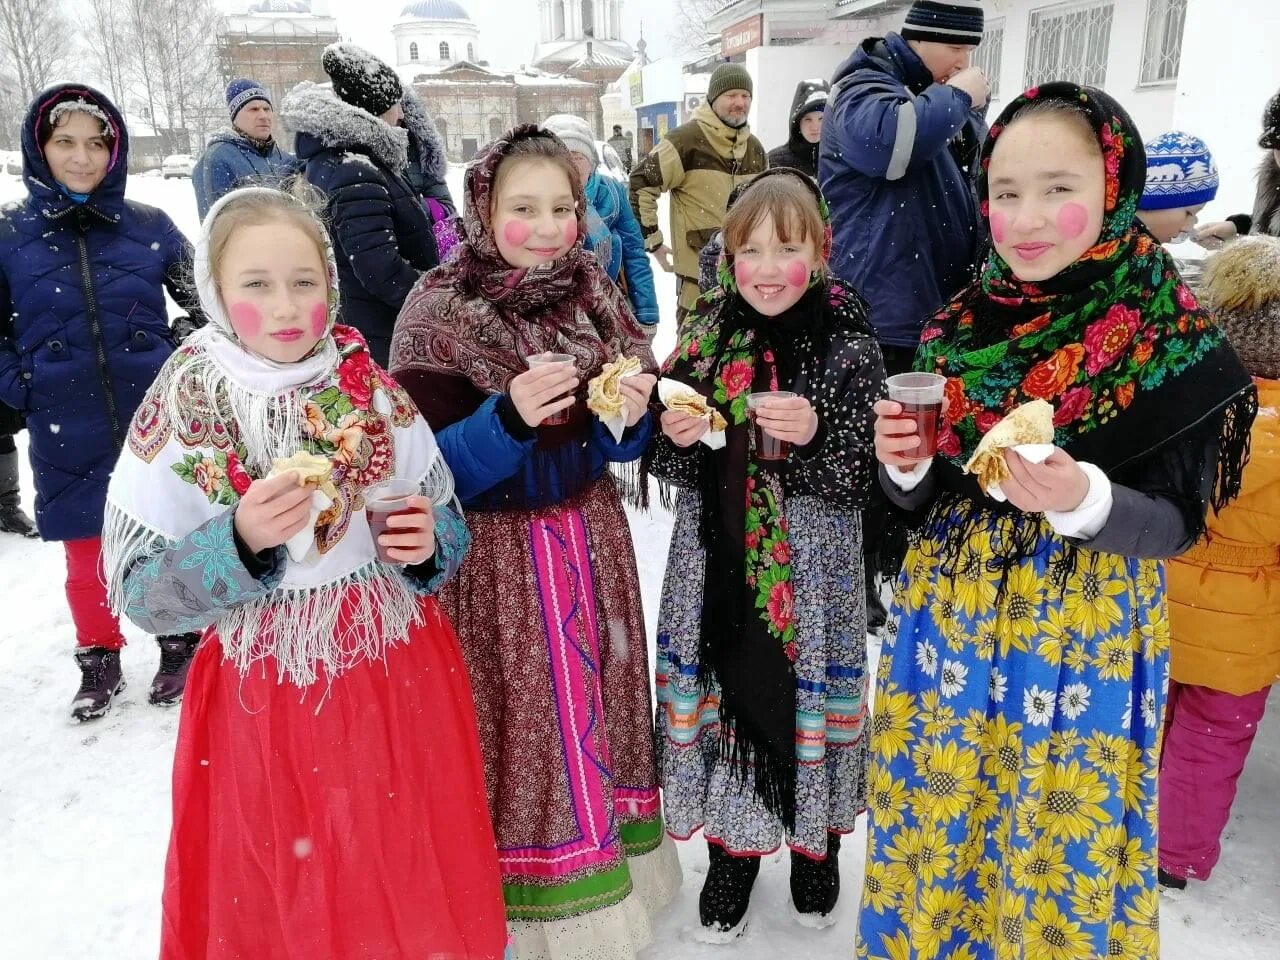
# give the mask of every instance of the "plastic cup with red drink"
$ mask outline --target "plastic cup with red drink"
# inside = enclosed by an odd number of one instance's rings
[[[749,394],[747,399],[748,416],[752,423],[754,437],[755,459],[763,461],[777,461],[787,459],[791,449],[791,443],[769,435],[759,423],[756,417],[756,411],[763,401],[789,399],[798,396],[792,391],[763,391]]]
[[[936,454],[938,435],[946,378],[938,374],[919,372],[893,375],[886,380],[888,398],[901,406],[900,419],[913,421],[915,425],[914,434],[920,440],[915,448],[901,451],[899,455],[905,459],[917,461],[929,460]]]
[[[573,365],[575,358],[570,354],[546,352],[526,357],[526,362],[530,369],[553,364],[562,364]],[[560,425],[570,422],[575,404],[545,418],[540,425],[549,426]]]
[[[404,562],[389,557],[389,551],[397,548],[383,545],[380,538],[383,533],[402,533],[404,528],[388,527],[388,520],[392,517],[410,515],[417,512],[424,512],[409,504],[409,497],[420,494],[420,484],[409,480],[393,479],[370,490],[366,497],[366,511],[369,528],[373,537],[378,559],[385,563],[398,564]]]

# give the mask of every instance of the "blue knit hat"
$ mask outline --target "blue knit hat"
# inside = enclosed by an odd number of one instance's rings
[[[1212,201],[1216,196],[1219,186],[1219,174],[1216,164],[1205,143],[1199,138],[1184,132],[1171,131],[1146,144],[1146,185],[1138,208],[1144,210],[1156,210],[1195,206]]]
[[[232,122],[241,109],[253,100],[264,100],[268,105],[272,105],[271,97],[267,90],[254,80],[245,78],[237,78],[229,82],[226,88],[226,100]]]

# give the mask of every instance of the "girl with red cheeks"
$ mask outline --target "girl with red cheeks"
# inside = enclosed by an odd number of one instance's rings
[[[632,959],[650,937],[650,921],[680,887],[679,865],[672,844],[664,839],[655,764],[645,631],[635,559],[621,494],[639,494],[638,469],[623,468],[622,490],[607,465],[637,462],[655,427],[647,405],[656,381],[653,354],[624,297],[584,246],[587,206],[579,175],[567,148],[547,130],[522,125],[491,143],[466,171],[463,242],[447,263],[428,274],[406,301],[392,340],[392,369],[437,432],[475,538],[462,574],[442,593],[442,604],[457,625],[472,680],[515,958]],[[626,426],[618,440],[581,400],[586,382],[619,355],[640,359],[643,372],[621,381]],[[569,359],[530,367],[550,354]]]
[[[1220,508],[1239,493],[1257,399],[1255,388],[1219,327],[1185,288],[1175,266],[1135,216],[1147,173],[1142,141],[1124,109],[1100,90],[1053,82],[1016,98],[993,127],[983,153],[980,197],[995,244],[980,277],[925,325],[915,367],[948,378],[938,456],[915,465],[913,425],[890,400],[877,402],[876,445],[884,491],[914,517],[915,530],[895,595],[893,623],[879,665],[870,779],[873,799],[857,951],[858,958],[955,956],[1154,957],[1159,955],[1155,786],[1170,656],[1163,559],[1185,552],[1203,532],[1208,505]],[[963,469],[983,435],[1015,407],[1041,399],[1055,407],[1052,451],[1041,461],[1006,451],[1011,477],[985,493]]]
[[[676,493],[676,517],[659,617],[658,712],[665,811],[672,834],[685,839],[702,829],[711,861],[699,901],[703,940],[726,940],[742,932],[761,857],[786,843],[791,851],[791,898],[801,922],[819,927],[832,921],[839,892],[838,849],[866,802],[866,619],[862,575],[861,509],[867,504],[872,482],[871,404],[883,393],[884,365],[859,296],[832,280],[827,265],[830,237],[826,205],[814,181],[792,168],[763,173],[733,193],[724,226],[725,259],[716,288],[702,296],[663,372],[709,398],[729,423],[721,450],[699,442],[708,430],[707,421],[667,410],[654,451],[654,470]],[[784,459],[766,459],[765,438],[791,445]],[[748,395],[781,390],[791,395],[761,400],[748,418]]]

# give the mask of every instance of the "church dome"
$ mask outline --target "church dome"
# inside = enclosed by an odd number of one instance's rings
[[[406,4],[401,11],[400,17],[414,17],[419,19],[470,21],[470,17],[462,5],[454,0],[416,0],[414,2]]]

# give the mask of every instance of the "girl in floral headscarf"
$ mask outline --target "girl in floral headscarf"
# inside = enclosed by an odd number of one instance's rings
[[[196,282],[209,323],[169,358],[135,416],[108,491],[103,560],[112,606],[149,632],[206,631],[189,673],[174,762],[173,824],[163,895],[162,960],[444,956],[480,960],[502,958],[506,935],[471,699],[456,638],[434,595],[461,563],[469,539],[451,495],[452,481],[430,430],[400,388],[373,361],[359,332],[337,324],[337,275],[328,234],[304,202],[280,191],[256,188],[230,192],[210,208],[195,255]],[[379,558],[365,508],[373,488],[393,478],[421,483],[433,497],[409,496],[410,513],[388,518]],[[269,476],[274,460],[307,452],[329,466],[332,486],[324,493],[300,487],[294,474]]]
[[[838,858],[841,835],[852,831],[866,801],[866,616],[862,589],[861,513],[873,479],[872,404],[883,392],[884,366],[860,297],[832,281],[827,269],[830,235],[826,205],[815,183],[797,170],[779,167],[737,187],[729,202],[719,286],[701,297],[664,372],[702,394],[720,409],[729,425],[718,451],[700,442],[708,422],[667,410],[654,458],[654,472],[680,492],[659,619],[658,713],[665,810],[672,833],[685,839],[702,829],[711,861],[699,901],[703,940],[728,940],[741,931],[762,857],[785,841],[791,850],[791,894],[797,912],[811,926],[830,923],[839,892]],[[766,459],[747,416],[749,393],[781,390],[795,394],[760,406],[754,420],[767,435],[792,443],[788,457]]]
[[[508,914],[518,958],[582,960],[633,958],[650,937],[650,919],[679,888],[679,862],[663,831],[655,766],[647,649],[634,553],[620,492],[607,464],[638,461],[653,431],[648,402],[655,383],[653,355],[625,300],[584,245],[587,207],[580,178],[565,146],[550,132],[523,125],[491,143],[466,171],[463,242],[449,261],[427,275],[406,301],[393,336],[392,369],[437,433],[474,533],[474,547],[459,576],[442,592],[442,603],[457,626],[472,679]],[[616,435],[581,402],[582,386],[619,355],[639,360],[643,371],[619,384],[626,404]],[[552,353],[569,359],[529,368]]]
[[[877,450],[886,492],[920,518],[894,600],[897,628],[886,637],[878,674],[870,781],[871,821],[857,951],[858,958],[1085,960],[1106,956],[1150,960],[1159,956],[1155,791],[1169,652],[1163,559],[1183,552],[1202,534],[1208,505],[1220,507],[1238,494],[1257,393],[1219,327],[1198,305],[1162,248],[1134,219],[1146,172],[1139,132],[1120,106],[1099,90],[1055,82],[1025,93],[1005,108],[984,149],[980,195],[994,245],[979,282],[963,291],[925,327],[915,367],[947,377],[938,456],[912,466],[913,425],[890,400],[877,403]],[[1036,398],[1054,404],[1054,446],[1042,464],[1007,450],[1010,477],[990,496],[962,468],[985,433],[1014,407]]]

